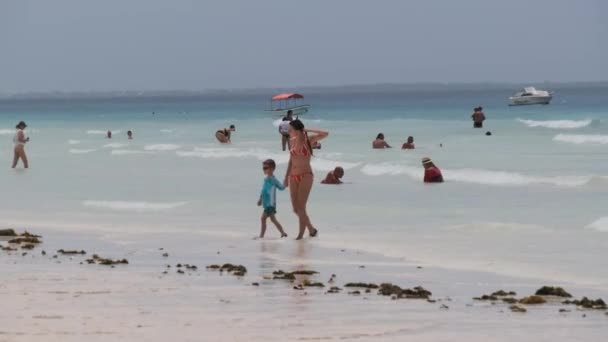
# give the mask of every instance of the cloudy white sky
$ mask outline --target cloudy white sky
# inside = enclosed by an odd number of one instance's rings
[[[300,85],[334,85],[397,82],[464,82],[587,81],[608,80],[608,0],[519,0],[499,1],[477,0],[436,0],[420,1],[398,0],[165,0],[110,0],[98,1],[76,0],[0,0],[0,92],[119,90],[199,90],[213,88],[286,87]]]

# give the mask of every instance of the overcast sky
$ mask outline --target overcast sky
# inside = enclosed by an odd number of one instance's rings
[[[119,90],[200,90],[212,88],[285,87],[300,85],[332,85],[399,82],[552,81],[585,81],[608,80],[608,0],[510,0],[506,1],[470,0],[285,0],[101,0],[0,0],[0,92]]]

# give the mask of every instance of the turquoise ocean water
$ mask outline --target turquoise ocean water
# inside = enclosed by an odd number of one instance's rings
[[[550,88],[557,94],[549,106],[507,107],[507,97],[518,89],[511,87],[453,86],[341,88],[305,90],[306,100],[313,109],[302,118],[308,127],[327,129],[331,134],[313,160],[317,182],[337,164],[347,169],[344,186],[314,186],[309,209],[312,218],[322,233],[317,243],[336,248],[346,247],[451,268],[483,270],[512,275],[544,278],[608,289],[608,274],[596,271],[608,267],[608,211],[606,206],[608,183],[608,85],[582,86],[563,84]],[[277,118],[264,112],[269,94],[260,91],[232,92],[184,96],[45,99],[0,99],[0,160],[5,160],[5,168],[0,168],[0,216],[2,225],[45,226],[73,231],[120,232],[143,234],[154,232],[206,232],[237,239],[249,239],[258,233],[259,208],[255,206],[262,180],[261,159],[274,158],[278,164],[277,176],[282,179],[288,156],[280,150],[280,138],[276,128]],[[10,170],[14,126],[20,119],[28,122],[31,141],[26,148],[32,165],[30,170]],[[423,185],[420,157],[431,156],[444,173],[446,184]],[[371,150],[371,141],[381,131],[392,146],[399,147],[410,134],[416,138],[416,151]],[[286,193],[278,193],[278,217],[293,236],[297,224]],[[237,127],[231,146],[220,146],[213,137],[215,131],[231,124]],[[484,130],[471,129],[471,109],[481,104],[488,118]],[[135,140],[126,140],[126,131],[133,130]],[[106,130],[115,132],[112,140],[105,139]]]

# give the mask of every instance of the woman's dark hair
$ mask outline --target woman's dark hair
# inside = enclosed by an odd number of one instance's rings
[[[233,124],[228,127],[231,129],[235,129],[235,124],[234,126]]]
[[[297,119],[296,119],[292,121],[291,120],[290,125],[294,130],[303,132],[307,146],[311,156],[313,155],[313,149],[307,134],[304,130],[305,127],[301,120]]]
[[[20,121],[16,126],[16,129],[21,129],[27,127],[27,126],[24,121]]]
[[[380,139],[384,140],[384,138],[385,138],[383,133],[380,133],[378,134],[376,139]]]
[[[409,136],[407,140],[409,143],[410,141],[413,142],[414,140],[413,136]]]
[[[272,159],[268,159],[263,161],[263,165],[267,165],[273,169],[273,170],[276,169],[276,164],[274,160]]]
[[[293,113],[293,111],[292,110],[288,110],[287,113],[287,115],[292,115]]]

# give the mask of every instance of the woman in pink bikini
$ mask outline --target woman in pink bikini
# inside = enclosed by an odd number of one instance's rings
[[[302,239],[307,228],[308,228],[310,237],[314,237],[318,234],[318,230],[314,228],[306,211],[306,206],[313,183],[313,173],[311,165],[312,149],[312,145],[328,136],[328,131],[305,129],[303,123],[299,120],[290,121],[289,132],[291,143],[290,154],[290,158],[284,182],[284,187],[289,187],[293,209],[299,220],[299,232],[296,240]],[[314,134],[308,137],[308,133]]]

